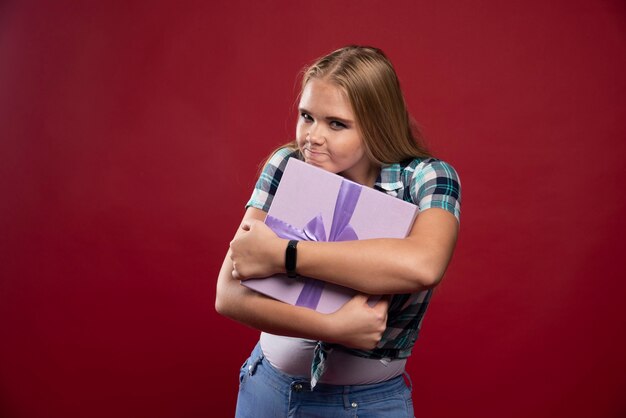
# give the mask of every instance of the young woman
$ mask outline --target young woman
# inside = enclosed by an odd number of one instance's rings
[[[460,183],[452,166],[428,155],[411,123],[395,71],[381,50],[369,47],[348,46],[321,58],[307,68],[303,76],[295,141],[280,148],[268,160],[256,185],[240,227],[234,237],[218,278],[216,308],[220,313],[262,331],[259,343],[241,369],[236,417],[413,417],[410,384],[405,383],[405,365],[415,341],[433,289],[440,281],[452,256],[458,233],[460,208]],[[301,241],[297,244],[296,273],[355,289],[361,292],[334,314],[326,314],[276,301],[241,286],[239,280],[264,277],[285,272],[287,240],[279,238],[263,222],[288,158],[297,158],[361,184],[418,205],[419,214],[407,238],[330,242]],[[367,304],[367,295],[386,295],[373,307]]]

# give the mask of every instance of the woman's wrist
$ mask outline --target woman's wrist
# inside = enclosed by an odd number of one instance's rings
[[[286,252],[289,241],[290,240],[279,238],[275,247],[272,251],[272,260],[273,268],[276,273],[281,274],[286,273],[286,266],[285,262]]]
[[[319,313],[319,320],[320,326],[319,328],[320,340],[331,343],[338,343],[339,341],[337,330],[336,313],[325,314]]]

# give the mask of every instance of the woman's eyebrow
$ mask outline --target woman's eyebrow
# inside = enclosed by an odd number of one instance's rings
[[[325,119],[328,121],[336,121],[349,125],[353,124],[353,121],[349,119],[335,116],[327,116]]]

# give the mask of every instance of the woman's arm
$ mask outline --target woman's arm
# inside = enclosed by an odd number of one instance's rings
[[[404,239],[376,239],[340,242],[319,242],[303,241],[298,244],[297,272],[302,275],[349,287],[368,294],[385,294],[410,293],[436,286],[440,281],[452,256],[458,233],[458,221],[450,212],[436,207],[420,212],[408,237]],[[272,274],[284,271],[284,253],[287,241],[278,237],[262,222],[250,219],[244,221],[242,227],[244,231],[231,242],[231,256],[236,266],[234,274],[237,278],[267,277]]]
[[[244,287],[233,275],[232,251],[229,252],[224,261],[218,277],[215,307],[219,313],[237,321],[263,331],[275,334],[327,341],[362,349],[372,349],[378,343],[386,326],[387,312],[387,301],[382,301],[372,308],[367,304],[367,297],[359,294],[334,314],[322,314],[310,309],[294,306],[274,300]],[[263,211],[248,207],[242,225],[250,223],[265,226],[262,222],[266,215]],[[243,228],[239,228],[233,242],[248,234]],[[274,235],[277,241],[271,243],[276,247],[272,250],[278,253],[281,241]],[[258,252],[249,247],[245,252]],[[268,245],[264,243],[262,248]]]

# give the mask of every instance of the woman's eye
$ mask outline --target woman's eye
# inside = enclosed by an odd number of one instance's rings
[[[308,121],[312,121],[313,120],[311,116],[309,114],[302,112],[300,115],[304,120],[308,122]]]
[[[342,129],[346,128],[346,125],[341,122],[337,121],[331,121],[330,124],[331,128],[336,129]]]

